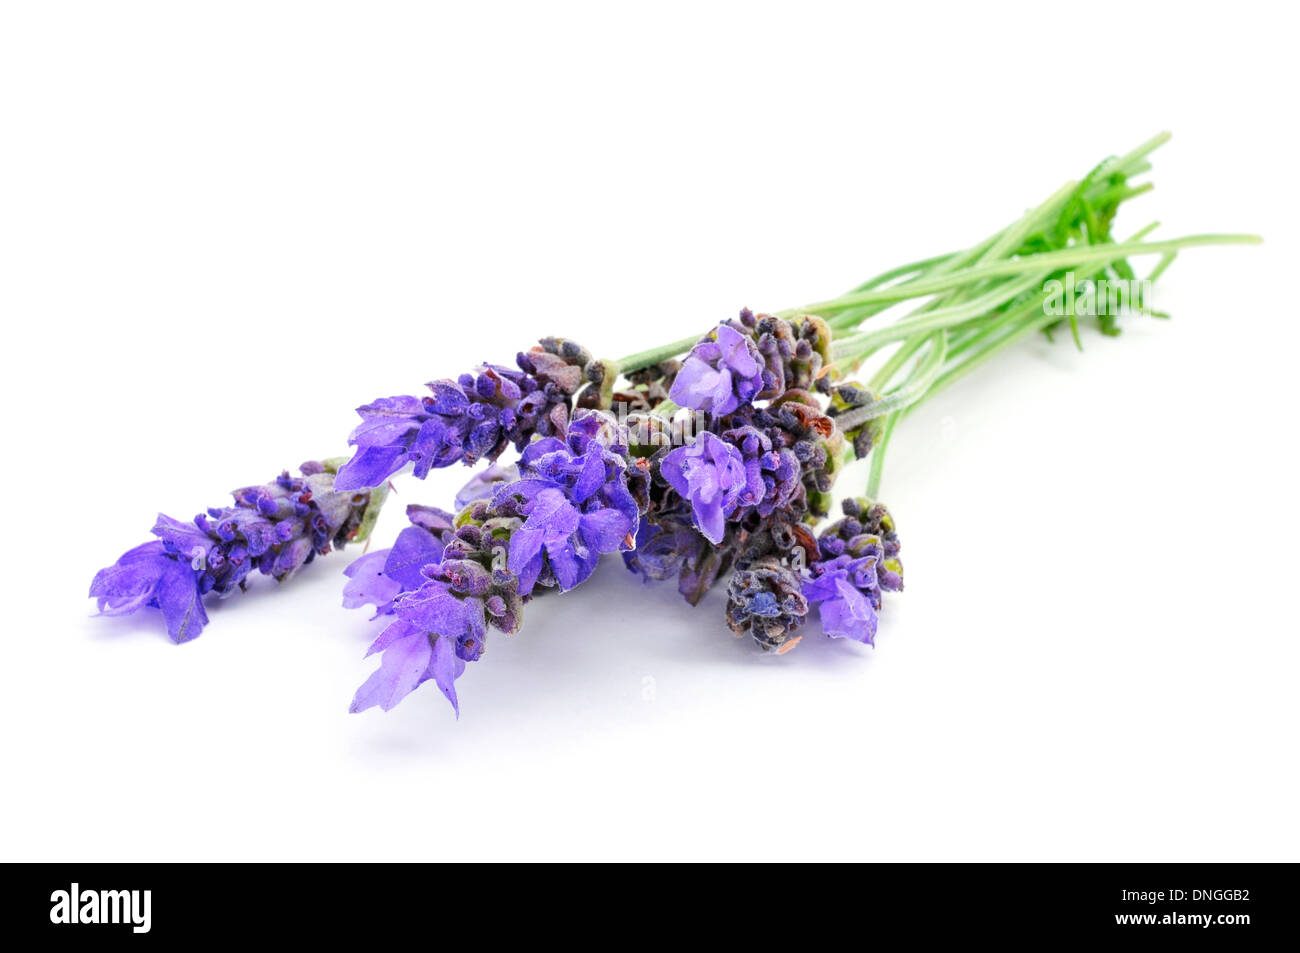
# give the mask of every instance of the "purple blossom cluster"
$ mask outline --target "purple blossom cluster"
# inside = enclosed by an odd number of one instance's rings
[[[722,322],[694,347],[674,375],[669,396],[675,403],[722,417],[757,400],[773,399],[790,391],[812,389],[822,377],[822,370],[829,360],[831,331],[822,319],[808,314],[792,321],[743,309],[737,319]]]
[[[719,582],[725,582],[727,626],[778,654],[793,648],[815,607],[829,636],[872,643],[884,591],[902,589],[897,536],[887,510],[866,500],[845,501],[844,516],[816,537],[812,528],[827,512],[834,475],[850,448],[835,418],[872,397],[828,383],[829,329],[817,317],[787,319],[745,311],[718,326],[679,363],[671,360],[631,375],[627,390],[615,391],[616,369],[571,342],[551,337],[516,358],[517,369],[487,364],[454,380],[432,381],[429,395],[380,398],[358,409],[363,420],[350,437],[356,453],[338,468],[305,463],[302,475],[236,491],[233,506],[210,510],[187,523],[160,516],[151,542],[132,550],[97,575],[90,591],[106,615],[158,607],[177,642],[195,636],[206,622],[202,597],[241,589],[253,569],[282,581],[315,557],[369,532],[390,477],[409,466],[417,478],[456,462],[492,461],[455,496],[456,513],[412,504],[392,547],[364,554],[345,569],[344,607],[371,607],[383,626],[366,654],[379,656],[379,665],[355,693],[351,710],[390,709],[427,680],[434,682],[459,715],[458,678],[485,653],[489,631],[518,632],[525,604],[542,594],[572,591],[592,576],[602,556],[621,552],[628,568],[650,581],[676,578],[679,592],[694,606]],[[656,407],[673,403],[697,412],[702,427],[684,444],[647,442],[609,411],[613,400],[635,409],[641,424],[672,434]],[[511,445],[520,452],[514,463],[495,461]],[[857,450],[868,440],[855,432],[848,437]]]
[[[359,534],[369,514],[382,502],[382,491],[336,492],[333,474],[324,463],[310,462],[301,466],[301,476],[293,477],[286,472],[267,484],[235,490],[233,506],[208,509],[188,523],[159,513],[152,532],[158,538],[134,548],[96,575],[89,590],[103,615],[125,615],[148,607],[161,610],[169,634],[176,643],[197,637],[208,621],[202,598],[210,591],[222,596],[245,588],[247,577],[256,570],[281,582],[318,556],[340,548]]]
[[[647,499],[648,469],[633,462],[613,417],[599,411],[579,410],[563,436],[536,439],[521,455],[516,479],[499,470],[500,480],[475,478],[461,495],[469,498],[459,517],[423,508],[407,509],[413,525],[405,529],[392,549],[363,557],[348,568],[345,606],[375,605],[378,615],[394,616],[367,654],[382,653],[380,667],[357,692],[352,711],[378,706],[387,710],[425,681],[433,680],[459,713],[455,684],[467,664],[482,656],[489,626],[509,634],[519,629],[523,604],[545,590],[569,591],[590,577],[601,555],[631,549]]]
[[[728,576],[726,621],[734,633],[749,636],[763,648],[785,652],[794,646],[813,606],[817,607],[828,635],[872,642],[881,590],[902,587],[896,535],[883,506],[847,501],[846,516],[817,539],[810,526],[827,513],[835,472],[846,457],[846,437],[835,425],[834,415],[869,398],[833,390],[822,373],[828,353],[829,331],[818,319],[787,320],[746,310],[702,340],[672,373],[671,396],[677,404],[706,414],[706,429],[689,445],[653,450],[649,457],[655,479],[635,551],[623,557],[629,568],[651,581],[677,577],[679,591],[694,605],[714,583]],[[870,450],[870,432],[852,435],[853,449]]]
[[[575,343],[548,337],[537,348],[516,355],[517,369],[487,364],[454,380],[437,380],[427,384],[431,395],[382,397],[357,409],[363,421],[353,430],[349,441],[358,448],[352,458],[339,470],[337,488],[341,490],[378,486],[410,463],[417,478],[423,479],[432,469],[496,459],[509,445],[523,451],[534,436],[562,435],[573,409],[575,396],[586,382],[599,389],[604,379],[604,365]]]
[[[820,559],[810,565],[810,576],[802,591],[810,602],[818,604],[824,628],[828,635],[873,644],[884,591],[901,591],[903,587],[902,565],[898,558],[900,546],[892,517],[882,504],[859,498],[843,501],[844,518],[825,529],[818,539]]]

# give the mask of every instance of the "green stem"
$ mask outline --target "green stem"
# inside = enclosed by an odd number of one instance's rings
[[[905,383],[895,390],[877,400],[839,416],[836,421],[842,431],[851,431],[871,420],[903,409],[923,398],[941,372],[946,356],[946,333],[941,330],[930,336],[930,347],[925,357]]]
[[[870,389],[876,392],[883,392],[897,373],[924,343],[926,339],[923,335],[917,335],[904,343],[877,372],[871,379],[869,383]]]
[[[1059,206],[1062,195],[1075,183],[1069,183],[1037,208],[1004,229],[966,250],[932,257],[890,269],[855,287],[850,295],[872,292],[893,281],[910,276],[932,279],[950,273],[973,261],[988,259],[990,250],[1000,243],[1009,253],[1017,246],[1003,240],[1018,228],[1028,235],[1034,220],[1040,220],[1049,210]],[[699,334],[630,355],[617,362],[622,373],[631,373],[677,356],[689,350],[699,339]],[[923,290],[916,293],[872,300],[851,309],[845,307],[827,322],[834,327],[853,327],[899,301],[932,293]],[[1121,172],[1131,176],[1147,170],[1149,165],[1144,158],[1170,138],[1168,132],[1161,132],[1122,157],[1112,160],[1106,167],[1107,173]],[[1094,204],[1114,197],[1116,187],[1103,180],[1091,184],[1086,199]],[[1121,190],[1121,195],[1136,195],[1148,189],[1148,185]],[[794,316],[804,311],[797,309],[779,313],[784,317]],[[913,286],[920,278],[899,283],[899,288]]]
[[[675,357],[691,349],[701,338],[701,334],[696,334],[671,343],[632,354],[617,361],[618,368],[620,373],[627,374],[649,367]]]
[[[878,494],[885,452],[897,423],[929,397],[1034,332],[1062,321],[1061,315],[1047,313],[1045,279],[1073,268],[1088,279],[1112,273],[1125,280],[1135,277],[1127,258],[1152,254],[1161,256],[1148,281],[1158,277],[1182,249],[1202,245],[1255,244],[1259,236],[1232,234],[1200,234],[1153,242],[1142,241],[1154,224],[1122,243],[1110,240],[1109,222],[1120,203],[1151,190],[1151,184],[1131,185],[1128,179],[1151,168],[1147,156],[1170,138],[1161,132],[1125,155],[1104,161],[1079,182],[1069,182],[1002,230],[970,247],[887,270],[836,298],[776,313],[783,319],[818,313],[838,336],[833,343],[833,370],[850,372],[879,350],[898,344],[868,385],[881,397],[836,419],[845,431],[882,417],[880,436],[872,452],[868,495]],[[701,339],[695,335],[629,356],[618,362],[622,373],[631,373],[680,355]],[[911,299],[926,299],[891,326],[845,335],[873,317]],[[885,390],[922,347],[927,352],[898,387]],[[1072,306],[1067,315],[1077,343],[1078,327]]]
[[[1209,245],[1257,244],[1262,240],[1259,236],[1247,234],[1199,234],[1155,242],[1133,242],[1078,246],[977,265],[944,275],[922,278],[895,287],[851,294],[806,306],[792,313],[817,313],[842,310],[860,304],[892,303],[954,289],[976,281],[1031,272],[1048,272],[1081,265],[1107,263],[1138,255],[1176,252],[1189,247]]]
[[[875,500],[878,495],[881,481],[886,450],[893,434],[899,415],[894,413],[888,417],[884,424],[881,435],[871,452],[871,460],[866,492],[868,498]]]
[[[848,337],[834,343],[834,353],[837,365],[840,361],[851,362],[874,352],[882,347],[920,333],[949,328],[989,313],[1036,285],[1041,285],[1048,273],[1035,273],[997,286],[981,297],[972,299],[962,304],[921,313],[913,317],[903,319],[887,326]]]

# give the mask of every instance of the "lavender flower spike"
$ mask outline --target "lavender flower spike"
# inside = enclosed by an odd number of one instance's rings
[[[619,426],[611,415],[597,411],[580,411],[570,426],[564,441],[552,437],[535,442],[526,449],[519,463],[521,480],[501,486],[492,500],[492,509],[504,515],[524,517],[523,524],[510,535],[509,569],[519,577],[521,594],[531,594],[535,585],[558,586],[562,591],[574,588],[590,576],[602,554],[633,549],[648,490],[648,464],[630,464],[627,446],[620,442]]]
[[[371,584],[386,579],[397,591],[390,604],[379,606],[379,613],[395,617],[366,654],[382,653],[380,666],[357,691],[350,710],[355,713],[376,706],[388,711],[422,683],[433,679],[458,715],[459,705],[455,684],[468,662],[477,660],[483,653],[488,625],[507,633],[518,630],[523,599],[518,593],[518,578],[503,566],[508,540],[498,537],[519,520],[492,516],[485,501],[478,501],[457,520],[461,524],[454,529],[429,516],[442,512],[413,506],[407,511],[415,525],[403,531],[403,536],[421,534],[437,536],[440,558],[417,570],[414,564],[426,542],[406,546],[410,561],[398,557],[400,545],[385,555],[384,572],[372,574]]]
[[[763,359],[752,337],[728,323],[721,323],[711,334],[692,349],[675,377],[670,393],[671,399],[681,406],[723,416],[750,402],[764,389]]]
[[[482,603],[477,600],[462,600],[445,588],[437,588],[428,593],[420,591],[420,598],[408,605],[404,599],[399,611],[402,617],[385,629],[366,654],[382,653],[380,666],[356,692],[350,710],[353,714],[375,706],[387,712],[422,683],[432,678],[459,715],[459,706],[454,683],[464,670],[466,662],[457,655],[458,642],[464,638],[481,639],[485,629]]]
[[[456,519],[454,528],[441,531],[441,560],[418,571],[425,581],[412,590],[398,572],[414,572],[414,564],[394,564],[400,546],[381,556],[365,557],[349,569],[349,604],[372,602],[396,617],[367,653],[383,652],[380,666],[356,693],[351,710],[356,712],[377,706],[387,711],[423,682],[433,680],[460,714],[455,682],[467,664],[482,656],[488,626],[511,634],[519,629],[522,604],[544,588],[572,589],[590,576],[602,554],[631,549],[642,512],[648,504],[648,465],[631,464],[616,421],[609,413],[582,409],[570,423],[564,440],[546,437],[531,444],[520,459],[518,480],[502,483],[488,501],[479,494],[485,487],[474,480],[465,492],[472,498]],[[427,543],[407,547],[415,557]]]
[[[317,556],[368,536],[386,493],[382,490],[345,493],[334,492],[333,461],[303,463],[300,478],[285,473],[270,483],[234,491],[234,506],[212,508],[187,523],[160,514],[152,532],[159,538],[132,549],[95,576],[88,595],[97,599],[101,615],[126,615],[147,607],[161,609],[170,637],[178,643],[198,636],[208,621],[202,599],[208,591],[223,595],[245,587],[247,576],[255,569],[282,582]]]
[[[494,460],[511,444],[522,451],[535,435],[546,436],[564,432],[578,391],[588,381],[598,390],[605,377],[605,365],[573,342],[547,337],[534,349],[517,354],[518,369],[486,364],[455,379],[429,382],[430,395],[382,397],[357,409],[363,419],[349,438],[358,451],[339,471],[337,486],[339,490],[378,486],[410,463],[417,478],[424,479],[431,470],[459,463],[473,464],[484,458]]]

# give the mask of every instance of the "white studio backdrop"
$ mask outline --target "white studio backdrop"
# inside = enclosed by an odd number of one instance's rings
[[[1297,860],[1295,547],[1293,386],[1296,187],[1290,11],[1273,5],[1091,4],[928,5],[911,11],[849,4],[461,5],[50,3],[0,11],[0,309],[6,340],[4,692],[0,692],[0,858],[54,860],[677,858]],[[1091,166],[1167,127],[1176,135],[1154,158],[1156,190],[1125,208],[1120,234],[1160,218],[1160,234],[1243,230],[1264,234],[1264,246],[1186,251],[1157,288],[1171,321],[1133,317],[1119,339],[1033,340],[945,392],[899,427],[881,492],[900,524],[908,591],[887,601],[875,650],[812,636],[778,659],[731,638],[716,591],[696,610],[609,560],[584,589],[530,606],[520,635],[498,636],[460,681],[461,719],[427,686],[390,713],[347,714],[375,626],[338,605],[347,553],[320,560],[279,591],[267,578],[218,607],[199,641],[171,646],[157,618],[91,619],[90,577],[147,534],[158,510],[184,518],[305,459],[344,453],[356,405],[491,361],[505,363],[542,334],[564,334],[611,358],[708,327],[744,306],[773,310],[832,295],[889,266],[977,241]],[[393,539],[407,501],[447,506],[468,470],[400,481],[375,543]],[[860,492],[861,467],[839,489]]]

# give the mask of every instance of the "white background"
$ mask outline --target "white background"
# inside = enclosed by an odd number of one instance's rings
[[[1299,859],[1294,378],[1296,225],[1294,28],[1281,5],[922,5],[915,12],[813,4],[506,5],[6,3],[0,16],[0,299],[5,345],[3,689],[0,693],[0,856],[6,859],[488,858]],[[1174,320],[1132,319],[1121,339],[1033,341],[937,398],[897,432],[882,493],[902,528],[908,592],[888,600],[876,650],[814,637],[778,659],[730,636],[717,592],[693,611],[669,589],[643,586],[612,559],[582,591],[531,606],[519,636],[498,636],[461,681],[462,719],[427,685],[391,713],[347,714],[373,627],[337,604],[346,554],[323,559],[278,592],[269,579],[218,607],[197,643],[171,646],[156,615],[95,620],[85,592],[93,572],[145,538],[158,510],[185,517],[304,459],[342,453],[357,404],[512,354],[544,333],[566,334],[611,357],[705,328],[744,305],[773,310],[830,296],[891,265],[974,243],[1094,164],[1168,127],[1176,138],[1155,156],[1157,190],[1123,213],[1119,235],[1161,218],[1160,234],[1253,230],[1265,246],[1187,251],[1161,283],[1157,301]],[[467,470],[402,481],[377,542],[392,540],[407,501],[446,505]]]

